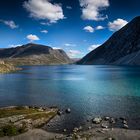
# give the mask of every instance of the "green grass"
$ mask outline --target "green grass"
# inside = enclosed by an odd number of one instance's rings
[[[19,68],[13,67],[15,66],[8,63],[4,64],[0,64],[0,73],[6,73],[13,72],[17,70],[19,70]]]
[[[54,112],[51,112],[47,113],[43,112],[39,112],[41,113],[28,115],[24,118],[26,119],[30,119],[31,117],[32,120],[36,120],[42,118],[48,118],[53,117],[58,113]]]
[[[26,128],[25,127],[17,128],[16,126],[12,125],[7,125],[3,127],[0,129],[0,137],[7,136],[13,136],[26,132]]]
[[[17,115],[21,115],[35,113],[40,112],[34,109],[30,109],[20,108],[12,108],[10,109],[0,109],[0,118],[3,118],[12,116]]]

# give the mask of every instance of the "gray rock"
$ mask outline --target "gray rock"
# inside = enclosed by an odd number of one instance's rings
[[[122,121],[123,124],[127,124],[127,121],[125,120]]]
[[[126,123],[125,125],[124,123],[123,128],[128,129],[129,127]]]
[[[115,124],[116,122],[117,121],[113,118],[110,118],[110,123]]]
[[[101,117],[97,117],[93,119],[92,122],[96,124],[100,124],[102,120],[102,118]]]
[[[91,126],[89,126],[88,128],[90,131],[91,127]]]
[[[110,119],[110,117],[105,117],[104,119],[105,121],[109,121]]]
[[[65,112],[67,113],[71,113],[71,109],[69,108],[67,108]]]
[[[102,124],[101,126],[102,128],[106,128],[107,130],[108,126],[106,124]]]
[[[59,110],[57,113],[60,117],[61,116],[63,112]]]

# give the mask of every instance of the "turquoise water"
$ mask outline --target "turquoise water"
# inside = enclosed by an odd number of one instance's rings
[[[87,119],[95,116],[104,115],[115,117],[124,116],[131,118],[136,118],[140,117],[140,67],[133,67],[111,66],[91,66],[69,65],[63,66],[23,66],[24,70],[20,71],[16,73],[8,74],[0,74],[0,106],[19,105],[32,105],[39,106],[37,105],[52,106],[58,106],[59,108],[64,109],[69,107],[72,111],[70,115],[65,115],[60,118],[57,117],[55,120],[55,127],[52,121],[53,129],[55,129],[72,126],[73,125],[81,125],[85,123]]]

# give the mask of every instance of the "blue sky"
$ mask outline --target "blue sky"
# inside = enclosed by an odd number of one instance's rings
[[[26,44],[30,42],[47,45],[55,48],[59,48],[63,49],[67,52],[70,57],[75,57],[79,58],[83,56],[93,49],[106,41],[114,32],[118,30],[130,21],[135,17],[140,15],[140,7],[139,9],[140,1],[138,0],[77,0],[1,0],[0,3],[0,48],[14,47],[18,45]]]

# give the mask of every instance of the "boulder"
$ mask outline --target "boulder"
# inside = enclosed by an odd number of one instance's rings
[[[95,118],[91,121],[95,124],[100,124],[102,120],[102,118],[101,117],[97,117]]]
[[[65,112],[67,113],[71,113],[71,109],[69,108],[67,108]]]

